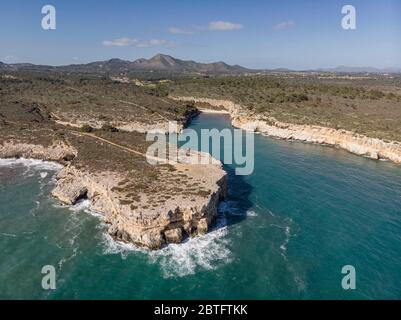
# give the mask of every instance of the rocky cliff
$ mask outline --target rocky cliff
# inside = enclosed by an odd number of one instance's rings
[[[199,159],[192,150],[192,156],[183,161],[170,166],[163,174],[157,192],[144,188],[131,195],[126,194],[133,191],[128,186],[127,173],[123,170],[96,170],[90,167],[76,164],[73,160],[80,157],[79,152],[67,142],[59,142],[46,146],[30,143],[25,143],[14,140],[8,140],[0,144],[0,158],[13,158],[20,157],[37,159],[49,161],[57,161],[65,166],[57,175],[57,182],[52,194],[64,204],[72,205],[81,199],[86,198],[90,200],[92,209],[102,214],[105,222],[109,224],[108,232],[116,239],[152,249],[157,249],[168,243],[178,243],[188,236],[206,233],[218,214],[217,210],[219,201],[226,196],[226,174],[219,162],[211,161],[207,164],[193,164],[191,160]],[[179,187],[189,181],[194,186],[194,190],[187,193],[183,192]],[[126,201],[127,196],[134,196],[137,201]],[[199,153],[201,157],[207,156]]]

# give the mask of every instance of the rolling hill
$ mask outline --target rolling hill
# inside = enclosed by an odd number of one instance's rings
[[[26,64],[5,64],[0,62],[0,70],[7,71],[32,71],[55,72],[82,73],[105,74],[115,74],[143,72],[188,73],[217,74],[241,74],[253,71],[238,65],[231,66],[223,62],[207,63],[200,63],[193,61],[182,60],[163,54],[158,54],[150,59],[138,59],[134,61],[130,61],[118,59],[112,59],[104,61],[99,61],[86,64],[78,64],[62,66],[53,66]]]

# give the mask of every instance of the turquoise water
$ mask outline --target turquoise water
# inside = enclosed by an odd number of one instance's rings
[[[255,171],[251,176],[240,177],[233,174],[232,166],[228,166],[230,187],[229,199],[221,206],[221,216],[214,231],[204,237],[193,239],[183,244],[170,246],[158,252],[148,252],[124,245],[117,245],[107,237],[104,227],[97,216],[90,213],[85,202],[71,208],[59,207],[50,195],[56,168],[37,163],[5,165],[4,160],[0,163],[0,298],[67,299],[92,299],[96,298],[129,299],[231,298],[238,299],[401,299],[401,167],[388,162],[373,161],[328,147],[280,141],[261,136],[255,136]],[[227,118],[220,115],[202,115],[191,124],[193,129],[231,127]],[[41,287],[41,267],[50,264],[57,268],[57,290],[45,292]],[[345,265],[353,265],[357,271],[356,291],[344,291],[341,286],[341,268]]]

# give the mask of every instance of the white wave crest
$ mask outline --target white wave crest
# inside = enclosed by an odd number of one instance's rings
[[[77,203],[73,205],[53,204],[53,207],[58,208],[66,208],[71,211],[75,213],[80,212],[84,212],[89,214],[97,218],[101,218],[104,216],[101,213],[96,211],[91,208],[91,201],[88,199],[84,199],[77,202]]]
[[[126,259],[129,254],[132,253],[143,253],[145,254],[149,252],[148,250],[139,247],[134,245],[135,244],[126,243],[114,240],[106,231],[103,235],[102,244],[103,242],[103,254],[107,255],[110,254],[120,254],[123,259]]]
[[[55,162],[53,162],[38,160],[21,158],[15,159],[17,158],[12,158],[10,159],[0,159],[0,166],[11,166],[22,165],[31,168],[31,167],[35,169],[42,170],[57,171],[62,169],[63,167],[62,165]]]
[[[146,254],[150,263],[160,265],[163,278],[182,277],[194,274],[199,271],[206,270],[214,270],[220,266],[231,262],[231,253],[228,240],[225,236],[228,232],[225,219],[222,216],[217,222],[215,228],[205,235],[187,239],[185,242],[178,244],[170,244],[162,249],[153,251],[130,244],[115,241],[111,236],[106,233],[103,235],[104,254],[120,254],[123,259],[126,259],[129,254]]]
[[[289,243],[291,235],[290,227],[288,226],[286,226],[285,229],[285,235],[286,237],[284,241],[280,247],[280,249],[284,252],[286,252],[288,243]]]
[[[185,242],[180,244],[172,244],[160,250],[149,253],[149,258],[152,263],[159,263],[162,269],[163,278],[182,277],[194,274],[198,271],[205,270],[214,270],[220,266],[231,262],[231,252],[228,246],[229,243],[226,237],[227,233],[227,227],[223,227],[215,230],[203,236],[189,239]]]
[[[69,210],[74,212],[85,211],[90,209],[91,201],[87,199],[79,201],[74,205],[68,207]]]
[[[48,172],[40,172],[40,177],[43,179],[47,177],[48,176]]]
[[[258,215],[255,211],[251,210],[248,210],[246,213],[247,217],[256,217]]]

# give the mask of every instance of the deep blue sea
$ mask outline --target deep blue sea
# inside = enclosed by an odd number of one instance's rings
[[[99,217],[90,211],[86,201],[72,207],[62,207],[50,196],[57,167],[35,161],[0,161],[0,298],[5,299],[227,299],[401,299],[401,166],[387,162],[371,160],[329,147],[293,142],[281,141],[258,135],[255,138],[255,171],[249,176],[235,176],[233,165],[226,165],[229,176],[229,197],[220,207],[220,216],[214,230],[205,236],[192,239],[183,244],[170,246],[155,252],[115,243],[107,235]],[[203,114],[193,121],[190,127],[198,131],[202,128],[232,128],[228,118],[222,115]],[[57,290],[44,291],[41,286],[41,270],[44,265],[54,265],[57,273]],[[341,286],[342,275],[341,270],[344,265],[353,265],[356,271],[356,290],[346,291]]]

